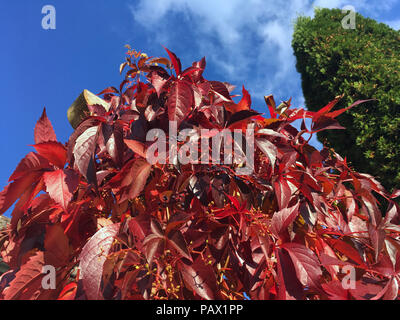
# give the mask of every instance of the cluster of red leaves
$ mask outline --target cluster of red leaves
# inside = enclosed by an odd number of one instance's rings
[[[318,151],[303,137],[325,129],[341,129],[335,118],[349,108],[333,111],[337,99],[317,112],[290,108],[290,101],[276,107],[272,95],[265,98],[271,117],[265,118],[251,108],[251,97],[244,88],[240,102],[234,103],[231,84],[204,79],[205,58],[184,70],[175,54],[167,50],[169,58],[155,58],[130,50],[120,70],[129,69],[119,89],[110,87],[100,93],[111,108],[107,111],[100,105],[89,106],[90,112],[71,136],[66,145],[59,143],[45,111],[35,127],[35,149],[21,161],[10,178],[10,183],[0,194],[0,215],[15,202],[10,227],[0,235],[1,255],[11,269],[0,278],[0,297],[4,299],[244,299],[246,295],[253,299],[394,299],[398,298],[400,263],[400,245],[399,206],[394,200],[400,192],[389,195],[373,177],[353,171],[344,159],[328,148]],[[239,165],[191,164],[149,164],[144,156],[152,142],[146,142],[146,132],[158,127],[168,133],[168,122],[177,121],[180,129],[245,129],[250,125],[255,131],[255,157],[253,174],[246,176],[237,175],[235,169]],[[56,290],[42,289],[43,265],[56,267]],[[356,272],[356,286],[348,289],[342,285],[343,266],[352,266]],[[291,124],[300,118],[303,122],[299,131]],[[379,203],[374,195],[379,194],[385,203]],[[310,129],[305,124],[305,118],[312,120]]]

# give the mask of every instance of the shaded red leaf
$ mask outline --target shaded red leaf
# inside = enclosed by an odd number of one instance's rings
[[[31,256],[27,262],[21,266],[21,268],[16,274],[15,278],[11,282],[9,286],[3,292],[5,300],[26,300],[31,299],[32,294],[36,291],[41,289],[41,281],[44,275],[42,272],[44,264],[44,257],[43,252],[39,251],[35,255]]]
[[[333,280],[326,283],[323,283],[322,286],[323,289],[328,295],[331,300],[350,300],[350,294],[348,290],[344,289],[342,284],[341,281],[337,280]]]
[[[44,259],[47,265],[52,265],[56,267],[61,267],[65,265],[68,261],[70,253],[69,241],[68,237],[64,233],[64,229],[58,224],[46,227],[46,233],[44,243],[45,250],[44,255]]]
[[[278,248],[275,250],[277,259],[278,295],[278,300],[299,300],[303,299],[304,295],[303,288],[296,275],[296,271],[294,267],[293,263],[286,251],[285,251]]]
[[[191,264],[187,264],[182,262],[179,263],[179,268],[186,284],[190,288],[197,294],[202,298],[208,300],[212,300],[216,298],[216,281],[215,274],[213,268],[205,263],[200,256]]]
[[[320,264],[314,252],[308,248],[301,244],[293,243],[284,243],[282,246],[289,254],[296,270],[297,277],[302,284],[309,287],[317,290],[321,287],[320,283],[322,272]]]
[[[90,300],[103,300],[104,298],[101,290],[101,283],[103,271],[103,267],[110,249],[119,230],[121,224],[118,223],[106,226],[99,230],[86,244],[83,248],[78,260],[81,262],[79,264],[81,277],[86,296]]]
[[[347,243],[342,240],[338,239],[328,238],[324,240],[331,246],[331,247],[347,257],[348,258],[352,260],[359,265],[363,267],[364,263],[358,251],[353,247]]]
[[[188,249],[187,244],[182,234],[179,230],[177,230],[168,234],[168,236],[169,244],[181,255],[185,258],[190,259],[188,260],[192,261],[192,258]]]
[[[313,122],[311,129],[312,132],[315,133],[325,130],[331,129],[346,129],[342,126],[341,126],[337,120],[331,117],[326,116],[321,114],[315,122]]]

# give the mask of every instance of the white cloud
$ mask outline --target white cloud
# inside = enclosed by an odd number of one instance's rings
[[[395,30],[400,30],[400,19],[396,20],[393,20],[384,22],[387,24],[392,28]]]
[[[179,37],[191,32],[191,49],[183,52],[177,52],[185,62],[192,63],[186,59],[197,59],[205,55],[208,62],[213,64],[213,70],[220,75],[222,80],[228,80],[240,86],[243,82],[254,98],[262,98],[263,95],[273,93],[277,100],[286,99],[292,96],[295,106],[304,101],[301,90],[300,77],[295,68],[295,58],[292,51],[291,44],[293,29],[293,23],[298,15],[313,16],[314,7],[342,8],[346,5],[351,5],[355,7],[356,11],[361,10],[366,13],[375,13],[389,10],[396,0],[388,0],[384,2],[361,0],[350,1],[346,0],[317,0],[313,2],[308,0],[277,0],[273,1],[257,0],[152,0],[139,0],[131,9],[134,19],[146,29],[147,33],[153,35],[156,47],[161,42],[173,49],[181,45]],[[182,17],[182,25],[176,25],[174,29],[162,27],[178,14]],[[399,20],[392,24],[398,26]]]

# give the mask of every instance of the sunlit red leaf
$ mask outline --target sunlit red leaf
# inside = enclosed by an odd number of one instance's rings
[[[37,171],[33,171],[24,175],[24,176],[16,180],[5,187],[3,191],[0,192],[0,216],[25,192],[25,190],[29,187],[35,182],[39,179],[42,173]]]
[[[244,110],[249,110],[251,106],[251,97],[247,90],[246,90],[243,85],[242,92],[242,98],[239,102],[237,106],[236,112]]]
[[[50,142],[46,142],[33,145],[33,146],[39,154],[40,155],[48,160],[48,161],[56,166],[61,169],[65,166],[67,159],[67,151],[65,147],[60,143],[59,142],[49,141]]]
[[[74,300],[76,296],[77,290],[78,287],[76,282],[72,282],[70,283],[64,287],[59,296],[57,300]]]
[[[190,86],[184,81],[176,81],[173,85],[171,89],[170,95],[167,102],[168,110],[168,116],[170,121],[176,121],[179,128],[180,123],[190,114],[193,101],[193,92]]]
[[[291,198],[291,189],[288,184],[287,180],[281,177],[274,182],[274,188],[275,192],[278,202],[279,207],[281,210],[287,207]]]
[[[164,46],[164,48],[167,52],[174,67],[175,71],[175,72],[177,76],[181,74],[181,70],[182,68],[180,60],[176,55],[176,54],[172,52],[166,48]]]
[[[43,176],[47,191],[53,200],[55,200],[66,211],[72,198],[73,194],[77,187],[79,182],[79,177],[75,171],[69,169],[59,170],[47,172]]]
[[[34,131],[34,136],[35,144],[38,144],[51,141],[56,142],[57,142],[56,134],[55,133],[51,123],[47,116],[45,107],[44,109],[41,117],[36,124]]]
[[[48,168],[50,165],[47,159],[34,152],[30,152],[26,157],[22,159],[15,170],[11,176],[10,175],[9,181],[12,181],[17,179],[32,171]]]
[[[125,144],[134,152],[144,158],[146,158],[146,151],[147,149],[145,145],[141,142],[136,140],[124,139]]]
[[[87,180],[92,182],[95,181],[95,176],[94,159],[94,153],[96,146],[96,142],[98,131],[98,127],[90,127],[79,136],[76,140],[75,145],[73,149],[73,153],[76,165],[81,173]]]
[[[146,183],[147,179],[150,174],[151,170],[151,164],[150,164],[144,159],[136,159],[131,169],[130,174],[131,177],[133,181],[130,188],[129,193],[130,198],[133,199],[137,197],[143,190]]]
[[[280,211],[274,213],[272,218],[271,221],[271,230],[274,234],[274,235],[278,237],[280,233],[284,230],[295,220],[299,213],[299,203],[296,204],[296,205],[290,208],[285,208]]]

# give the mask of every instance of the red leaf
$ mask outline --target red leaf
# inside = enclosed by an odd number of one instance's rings
[[[124,139],[125,144],[127,145],[129,149],[130,149],[137,154],[144,158],[146,158],[146,152],[147,148],[146,147],[143,143],[136,140],[132,140]]]
[[[182,234],[179,230],[174,231],[168,234],[169,245],[170,243],[174,249],[181,255],[186,258],[192,261],[192,258],[189,251],[187,247],[187,244]]]
[[[63,288],[63,289],[59,295],[58,299],[56,300],[74,300],[76,295],[78,286],[76,282],[71,282]]]
[[[288,184],[287,180],[282,177],[278,177],[280,178],[274,182],[274,188],[280,211],[281,210],[287,207],[291,198],[291,190]]]
[[[249,110],[251,106],[251,97],[247,90],[246,90],[244,86],[243,85],[242,92],[243,96],[239,103],[238,103],[236,112],[244,110]]]
[[[345,129],[344,127],[340,125],[338,121],[334,118],[323,115],[322,115],[314,122],[313,123],[311,129],[312,133],[316,133],[320,131],[331,129]]]
[[[109,251],[120,228],[120,223],[109,225],[99,230],[86,244],[83,248],[78,260],[80,261],[79,267],[84,289],[87,299],[92,300],[103,300],[104,298],[101,289],[101,283],[104,264],[109,253]]]
[[[324,107],[320,109],[320,110],[315,113],[314,120],[316,121],[319,116],[326,114],[333,108],[342,97],[336,97],[335,99],[330,102]]]
[[[177,76],[181,74],[181,64],[180,60],[176,55],[176,54],[172,52],[165,47],[164,48],[167,52],[174,67],[175,71],[175,72]]]
[[[35,144],[38,144],[51,141],[56,142],[57,142],[56,134],[55,133],[51,123],[46,114],[46,109],[44,108],[43,112],[41,117],[36,124],[34,131],[34,138]]]
[[[282,246],[289,254],[296,270],[297,277],[302,284],[311,288],[316,289],[320,289],[320,279],[322,275],[322,271],[318,259],[313,251],[301,244],[293,243],[284,243]]]
[[[30,172],[35,170],[39,170],[44,168],[48,168],[50,166],[48,160],[36,153],[32,152],[31,152],[24,157],[20,162],[15,170],[11,176],[10,175],[9,181],[12,181],[17,179],[25,175]]]
[[[361,279],[356,281],[354,289],[349,290],[352,296],[357,300],[370,300],[375,299],[373,300],[379,299],[382,294],[389,288],[382,287],[382,281],[374,278],[374,277],[368,275],[364,275]]]
[[[289,256],[287,252],[277,248],[275,252],[276,252],[277,261],[278,293],[278,300],[301,300],[304,296],[303,289],[301,284],[297,278],[295,269],[292,261]]]
[[[122,165],[124,149],[123,134],[123,129],[119,124],[110,125],[104,122],[101,127],[101,132],[104,139],[105,146],[109,155],[110,155],[116,165],[119,167]]]
[[[3,191],[0,192],[0,215],[2,215],[26,190],[29,186],[30,187],[35,181],[36,183],[42,174],[41,172],[33,171],[16,180],[5,187]]]
[[[391,198],[393,199],[399,197],[400,195],[400,189],[397,189],[396,191],[395,189],[390,197]]]
[[[41,288],[41,281],[43,277],[42,271],[44,264],[44,259],[43,252],[39,251],[33,256],[31,256],[27,262],[21,266],[20,270],[17,272],[15,278],[11,282],[9,286],[4,291],[4,300],[27,300],[32,298],[33,293]]]
[[[189,67],[182,72],[181,76],[182,78],[185,77],[190,79],[190,77],[188,77],[196,72],[202,71],[201,70],[201,69],[197,67],[192,66],[190,67]]]
[[[370,101],[372,101],[375,99],[369,99],[367,100],[359,100],[354,103],[348,107],[335,111],[326,114],[327,118],[328,117],[334,118],[338,116],[348,110],[362,103]]]
[[[158,234],[152,234],[148,235],[145,239],[144,238],[143,245],[145,249],[145,256],[147,260],[147,261],[150,265],[153,261],[153,260],[157,253],[164,250],[164,237]]]
[[[157,95],[160,96],[162,89],[167,82],[167,80],[158,73],[156,71],[152,71],[150,75],[150,81],[156,91]]]
[[[188,116],[191,111],[192,107],[193,99],[193,92],[190,86],[184,81],[176,81],[173,85],[171,89],[170,94],[167,101],[169,121],[177,121],[177,125],[179,128],[180,123]]]
[[[47,191],[52,199],[58,203],[65,211],[67,208],[79,183],[79,176],[73,170],[67,169],[59,169],[59,170],[48,172],[46,172],[43,176]]]
[[[281,232],[283,231],[295,220],[299,213],[299,203],[300,205],[299,201],[296,205],[290,208],[285,208],[278,212],[275,212],[271,220],[271,230],[274,234],[274,235],[278,237]]]
[[[216,297],[215,293],[217,290],[215,274],[213,269],[210,265],[206,265],[200,256],[191,264],[186,264],[180,261],[179,268],[182,274],[184,280],[188,287],[192,289],[197,294],[202,298],[208,300],[214,300]]]
[[[337,239],[328,238],[324,240],[331,246],[331,247],[355,262],[356,263],[361,266],[364,266],[364,263],[360,256],[360,255],[357,250],[347,243],[341,240]]]
[[[371,225],[373,224],[368,224],[368,232],[370,237],[371,243],[374,249],[375,255],[375,262],[378,262],[378,258],[381,251],[382,251],[385,239],[386,234],[384,230],[379,226],[378,227]]]
[[[323,290],[328,294],[330,299],[333,300],[350,300],[349,291],[343,288],[343,287],[342,283],[338,280],[334,280],[327,283],[323,283],[322,286]]]
[[[66,148],[60,143],[58,142],[48,141],[50,142],[46,142],[38,144],[33,145],[33,146],[40,155],[45,158],[51,163],[61,169],[65,166],[67,159],[67,152]]]
[[[273,119],[276,119],[277,115],[276,111],[276,104],[274,99],[272,95],[269,95],[264,97],[266,103],[270,113],[270,117]]]
[[[109,87],[101,91],[98,95],[109,94],[117,94],[118,92],[118,90],[114,87],[110,86],[112,87]],[[122,74],[122,69],[121,72]]]
[[[209,83],[211,86],[212,91],[218,95],[223,101],[230,102],[232,101],[232,99],[228,90],[225,84],[221,82],[217,81],[209,81]]]
[[[398,296],[399,288],[398,282],[397,278],[391,278],[385,288],[386,289],[382,299],[385,300],[396,300]]]
[[[76,140],[75,145],[73,149],[73,153],[76,165],[83,176],[90,182],[95,182],[96,180],[94,164],[94,154],[96,146],[97,137],[98,131],[98,127],[94,126],[89,128],[80,135]]]
[[[64,233],[64,229],[58,224],[47,226],[44,244],[45,249],[44,258],[47,265],[52,265],[56,267],[60,267],[65,266],[68,260],[70,254],[69,241],[68,237]]]
[[[196,62],[195,62],[191,65],[196,68],[198,69],[192,73],[192,78],[195,83],[199,81],[202,77],[203,71],[204,71],[206,66],[206,61],[204,56],[200,61]]]
[[[137,197],[143,190],[147,180],[150,174],[152,166],[144,159],[139,159],[135,160],[131,169],[130,173],[130,177],[133,181],[133,183],[132,183],[129,191],[129,195],[130,199],[133,199]]]
[[[276,162],[277,154],[278,152],[276,147],[273,143],[268,140],[263,138],[258,138],[260,139],[256,139],[256,144],[261,151],[267,156],[270,162],[272,168],[274,168],[275,162]]]
[[[80,124],[72,134],[69,139],[68,142],[68,160],[71,164],[72,163],[74,159],[73,155],[73,151],[76,144],[76,141],[84,132],[92,127],[96,127],[102,122],[99,117],[89,117]]]

